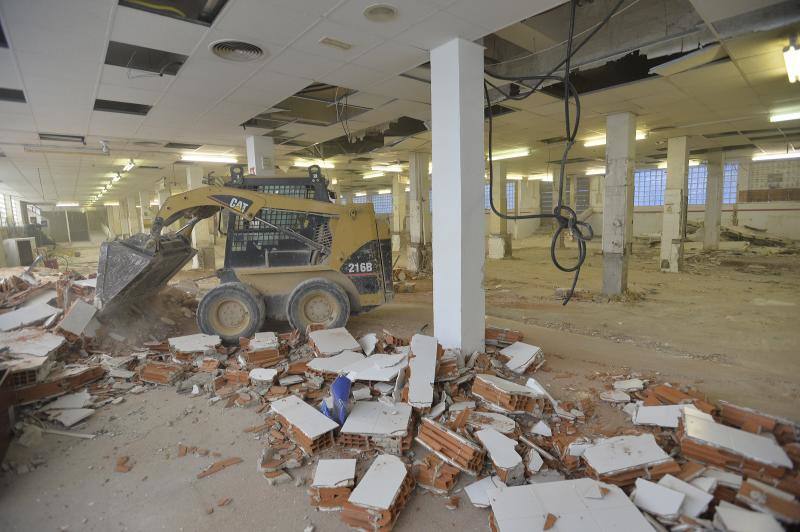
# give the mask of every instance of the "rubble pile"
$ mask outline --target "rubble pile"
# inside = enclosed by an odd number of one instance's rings
[[[115,325],[98,319],[85,286],[75,293],[76,279],[69,279],[61,293],[67,307],[52,299],[54,314],[25,320],[3,332],[0,364],[15,404],[22,406],[21,444],[48,431],[92,439],[78,428],[97,408],[124,400],[122,396],[165,385],[223,408],[249,408],[258,419],[242,432],[264,445],[257,457],[227,456],[181,442],[176,455],[214,456],[215,461],[196,475],[201,480],[251,458],[267,485],[306,485],[303,467],[312,471],[307,489],[310,507],[335,512],[354,530],[391,531],[416,489],[441,498],[445,508],[456,512],[462,500],[487,511],[487,527],[496,532],[539,530],[652,530],[697,531],[780,530],[800,524],[800,427],[792,422],[725,402],[712,403],[698,391],[635,374],[594,375],[601,388],[576,392],[577,399],[559,400],[536,377],[548,371],[544,350],[526,342],[518,331],[486,328],[486,352],[467,353],[443,348],[434,337],[417,333],[408,339],[385,330],[355,338],[344,328],[257,334],[226,347],[216,335],[196,334],[157,337],[151,328],[146,334],[117,338]],[[136,466],[127,456],[116,457],[116,471],[127,472]],[[601,421],[600,410],[624,420],[614,426]],[[180,297],[169,303],[191,311],[193,305]],[[35,287],[12,282],[16,295]]]

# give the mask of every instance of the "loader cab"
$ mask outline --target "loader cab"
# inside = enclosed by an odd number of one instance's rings
[[[258,220],[248,222],[241,217],[228,213],[225,261],[224,268],[304,266],[314,264],[319,260],[318,255],[302,243],[294,239],[288,238]],[[307,176],[297,177],[266,177],[237,175],[229,185],[266,194],[277,194],[291,197],[330,202],[330,194],[327,184],[318,167],[312,165]],[[258,217],[274,225],[291,229],[310,239],[317,241],[324,240],[328,231],[327,218],[309,213],[285,212],[263,209]]]

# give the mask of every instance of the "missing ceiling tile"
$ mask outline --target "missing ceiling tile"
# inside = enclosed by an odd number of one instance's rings
[[[110,41],[108,47],[105,60],[105,64],[154,74],[160,76],[166,75],[175,76],[189,56],[115,41]]]
[[[99,99],[96,99],[94,106],[94,110],[99,111],[110,112],[133,115],[146,116],[151,108],[150,105]]]
[[[201,147],[203,145],[186,143],[173,142],[169,142],[163,146],[164,148],[173,149],[191,150],[195,150]]]
[[[51,133],[39,133],[40,140],[49,141],[67,142],[71,142],[80,143],[85,145],[85,137],[78,135],[61,134]]]
[[[119,5],[189,22],[206,26],[210,26],[227,3],[227,0],[161,0],[154,2],[139,0],[119,0]]]
[[[18,89],[0,88],[0,100],[5,101],[21,103],[26,103],[26,99],[23,91]]]

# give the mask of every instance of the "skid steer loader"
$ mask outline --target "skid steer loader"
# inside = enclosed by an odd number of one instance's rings
[[[345,326],[350,314],[366,311],[392,300],[392,261],[390,231],[387,223],[376,219],[372,204],[342,205],[331,202],[327,184],[318,166],[310,166],[308,177],[268,178],[231,173],[235,178],[225,186],[205,186],[169,197],[157,212],[150,234],[138,234],[124,240],[105,242],[101,246],[95,302],[103,314],[131,305],[141,305],[161,289],[197,252],[191,246],[191,232],[197,223],[221,211],[220,222],[226,217],[226,243],[224,267],[216,272],[221,282],[201,299],[197,312],[197,321],[201,332],[218,335],[227,343],[233,343],[258,331],[266,317],[289,322],[292,327],[302,330],[311,323],[320,323],[329,328]],[[162,234],[164,228],[183,218],[189,221],[174,233]]]

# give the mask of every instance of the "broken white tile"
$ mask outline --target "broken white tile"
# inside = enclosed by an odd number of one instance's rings
[[[533,449],[531,449],[528,454],[527,460],[526,464],[528,472],[532,474],[538,472],[544,464],[542,457]]]
[[[589,490],[589,484],[598,482],[588,478],[576,479],[521,486],[491,489],[488,493],[494,519],[498,532],[534,532],[544,530],[548,514],[556,515],[557,521],[551,530],[565,532],[603,531],[652,532],[652,527],[619,487],[600,483],[607,491],[606,495],[600,499],[587,498],[581,495]]]
[[[464,490],[473,505],[479,508],[486,508],[490,506],[490,502],[488,496],[488,490],[506,486],[500,478],[495,475],[485,477],[470,484],[465,487]]]
[[[255,384],[262,384],[260,385],[272,383],[279,372],[275,368],[253,368],[249,373],[249,377],[251,381]]]
[[[372,387],[382,395],[387,395],[392,393],[394,389],[394,385],[390,383],[384,382],[376,382]]]
[[[436,419],[444,413],[447,408],[447,401],[443,398],[440,402],[433,406],[429,412],[424,416],[431,419]]]
[[[636,403],[627,403],[623,406],[622,411],[631,417],[631,422],[635,416],[639,406],[644,403],[640,401]]]
[[[668,405],[648,406],[642,405],[637,408],[632,420],[637,425],[651,425],[669,428],[677,428],[683,411],[686,408],[697,409],[692,405]]]
[[[309,361],[307,365],[309,369],[325,373],[342,374],[344,369],[353,364],[367,358],[362,353],[346,350],[339,354],[328,357],[318,357]]]
[[[540,420],[535,424],[531,430],[532,433],[535,434],[546,437],[552,437],[552,431],[550,427],[544,421]]]
[[[64,345],[66,341],[64,337],[41,329],[24,328],[19,330],[0,333],[0,345],[8,348],[9,355],[26,355],[38,357],[47,357],[53,355],[58,349]]]
[[[514,382],[489,374],[478,374],[476,377],[488,383],[504,392],[522,395],[524,395],[535,398],[550,398],[546,391],[542,392],[529,386],[523,386]],[[529,384],[534,379],[528,379]]]
[[[419,334],[415,334],[412,338],[410,344],[412,356],[409,361],[409,376],[408,401],[412,407],[423,409],[428,408],[432,405],[433,397],[433,384],[435,380],[437,363],[438,341],[433,337]]]
[[[760,512],[752,511],[741,508],[722,500],[716,508],[713,522],[716,528],[726,532],[782,532],[784,529],[773,516]]]
[[[301,383],[305,380],[302,376],[298,375],[287,375],[279,379],[279,384],[282,386],[289,386]]]
[[[500,350],[500,354],[510,358],[505,364],[507,368],[516,373],[523,373],[535,362],[537,362],[543,358],[543,352],[540,347],[520,342],[516,342]]]
[[[565,476],[558,471],[553,469],[541,469],[538,473],[529,478],[528,481],[531,484],[539,484],[556,482],[565,480]]]
[[[221,338],[217,335],[209,335],[199,333],[195,334],[171,338],[168,340],[170,348],[175,352],[182,353],[188,353],[209,354],[215,352],[217,347],[221,344]]]
[[[397,403],[390,405],[375,401],[362,401],[355,403],[340,432],[348,434],[360,434],[374,436],[403,436],[407,434],[412,410],[411,406],[406,403]]]
[[[665,487],[684,494],[685,498],[680,510],[681,514],[693,517],[698,517],[707,510],[708,506],[714,497],[712,495],[701,489],[677,478],[672,475],[667,474],[658,481],[658,485]]]
[[[93,402],[91,394],[85,389],[78,392],[62,396],[44,406],[43,410],[52,410],[75,409],[84,408],[90,406]]]
[[[350,380],[375,381],[381,381],[385,382],[393,380],[408,364],[406,355],[401,354],[375,354],[356,362],[342,369],[342,374],[346,374]]]
[[[95,411],[89,408],[70,408],[72,409],[59,410],[57,415],[53,418],[68,428],[71,427],[92,415]]]
[[[477,430],[474,434],[486,449],[490,458],[495,465],[503,469],[510,469],[518,467],[522,464],[522,457],[517,453],[515,449],[517,441],[505,436],[492,428]]]
[[[718,486],[719,482],[714,478],[706,476],[701,476],[691,480],[689,483],[695,487],[704,491],[707,493],[713,494]]]
[[[586,448],[583,454],[583,458],[594,470],[598,475],[606,475],[647,465],[653,465],[672,460],[658,445],[653,435],[648,433],[639,435],[627,436],[619,436],[605,439]]]
[[[97,312],[97,308],[87,303],[79,298],[69,309],[60,323],[57,328],[77,336],[85,335],[91,337],[93,334],[87,334],[87,329],[90,329],[90,324],[94,318]]]
[[[613,381],[613,389],[619,391],[628,392],[639,391],[643,390],[646,381],[636,378],[632,379]]]
[[[696,415],[697,410],[685,409],[683,413],[684,432],[686,437],[705,445],[721,448],[765,464],[792,469],[792,462],[784,450],[772,439],[721,424],[702,416]]]
[[[353,385],[351,389],[351,394],[354,400],[358,401],[367,400],[371,399],[372,396],[370,387],[362,384]]]
[[[637,478],[635,485],[635,490],[633,494],[633,501],[636,506],[645,511],[657,516],[670,519],[674,519],[680,514],[680,510],[685,498],[684,494],[661,485],[649,481],[642,478]]]
[[[378,341],[376,333],[370,333],[361,337],[357,340],[362,349],[363,353],[367,356],[371,356],[374,352]]]
[[[385,510],[391,507],[408,472],[402,460],[396,456],[383,454],[376,457],[368,470],[348,498],[348,503],[380,510]]]
[[[585,453],[586,449],[604,440],[599,440],[596,442],[584,437],[574,440],[568,444],[567,449],[567,455],[575,457],[581,457]]]
[[[137,374],[133,371],[127,370],[122,368],[114,367],[110,367],[108,370],[108,376],[114,378],[126,380],[133,378]]]
[[[0,315],[0,331],[7,331],[40,323],[52,317],[61,313],[60,309],[51,306],[45,303],[39,303],[14,310]]]
[[[615,390],[613,391],[604,391],[600,393],[600,399],[607,402],[616,403],[625,403],[630,402],[631,398],[630,395],[624,392]]]
[[[85,279],[81,280],[77,280],[72,282],[73,286],[76,286],[82,288],[96,288],[97,282],[97,277],[93,278]]]
[[[356,340],[344,327],[339,328],[326,329],[309,332],[309,338],[313,343],[318,356],[325,357],[335,355],[347,350],[356,351],[361,351],[361,346]]]
[[[356,459],[320,459],[317,464],[311,486],[328,488],[331,487],[341,487],[352,486],[354,482],[356,469]]]
[[[257,332],[249,343],[249,349],[254,351],[268,349],[279,349],[279,340],[277,336],[274,332]]]
[[[450,406],[449,411],[451,413],[457,413],[469,409],[475,409],[476,405],[475,401],[461,401],[454,403]]]
[[[295,396],[291,395],[285,398],[277,400],[271,403],[272,411],[282,415],[287,421],[300,430],[307,436],[312,439],[316,438],[325,433],[338,428],[338,424],[330,419],[310,405]]]
[[[472,411],[467,418],[467,424],[471,427],[476,429],[491,428],[504,435],[509,435],[514,433],[516,429],[516,422],[512,419],[500,413],[488,412],[480,412]]]

